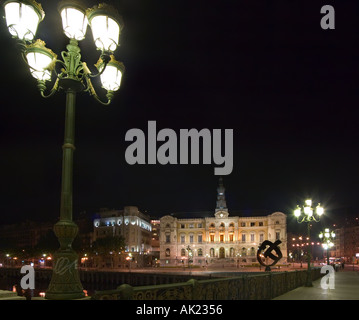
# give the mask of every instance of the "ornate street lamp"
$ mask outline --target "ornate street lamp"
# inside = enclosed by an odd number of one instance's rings
[[[191,247],[190,246],[189,244],[186,249],[188,252],[188,262],[189,274],[191,274],[191,263],[193,263],[193,251]]]
[[[45,42],[34,38],[39,24],[44,18],[45,14],[41,5],[34,0],[8,0],[3,2],[6,24],[10,33],[18,42],[21,49],[23,59],[29,67],[31,75],[37,80],[37,86],[42,97],[47,98],[62,90],[66,93],[65,134],[63,148],[62,177],[60,215],[60,220],[54,225],[54,231],[60,243],[60,250],[54,255],[53,274],[45,298],[59,300],[68,299],[77,299],[85,296],[79,277],[77,266],[78,262],[78,256],[72,248],[72,243],[79,229],[72,219],[73,155],[75,149],[74,142],[75,120],[75,101],[77,92],[87,92],[102,104],[107,105],[112,101],[114,94],[120,87],[122,76],[125,70],[123,64],[117,61],[113,54],[119,44],[119,38],[123,25],[122,21],[116,9],[108,5],[102,4],[87,10],[81,1],[75,0],[63,0],[58,5],[58,10],[61,16],[63,32],[69,39],[69,43],[66,48],[61,54],[62,60],[57,60],[57,55],[47,48]],[[101,52],[95,76],[91,72],[86,63],[81,61],[81,51],[77,43],[85,38],[88,24],[90,24],[97,49]],[[107,92],[107,101],[102,101],[96,92],[90,78],[100,76],[102,86]],[[56,79],[48,94],[46,94],[47,84],[52,78]]]
[[[294,211],[294,214],[296,218],[299,223],[303,223],[303,222],[307,223],[307,230],[309,242],[310,242],[310,223],[313,222],[318,222],[320,221],[320,217],[324,214],[324,209],[320,206],[320,202],[317,206],[315,210],[312,207],[312,200],[308,199],[306,201],[305,199],[305,204],[302,209],[298,204],[297,207]],[[305,286],[310,287],[312,286],[311,267],[310,268],[311,258],[311,246],[312,245],[308,246],[307,255],[308,262],[307,275],[307,280]]]
[[[336,235],[335,235],[334,231],[332,231],[330,232],[329,228],[325,228],[324,232],[322,232],[319,234],[319,238],[322,239],[322,247],[326,250],[327,254],[327,265],[329,265],[329,251],[334,245],[334,243],[333,242]]]

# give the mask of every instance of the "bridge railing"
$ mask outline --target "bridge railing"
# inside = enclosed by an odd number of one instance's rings
[[[296,271],[272,272],[257,274],[243,275],[234,277],[222,278],[218,278],[207,280],[198,280],[192,279],[186,282],[159,285],[143,286],[135,287],[125,284],[119,286],[116,290],[96,291],[92,298],[95,300],[268,300],[283,294],[305,284],[307,274],[307,270]],[[311,269],[313,281],[321,277],[320,268]]]

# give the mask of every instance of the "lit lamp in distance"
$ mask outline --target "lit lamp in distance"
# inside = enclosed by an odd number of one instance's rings
[[[314,211],[312,207],[312,200],[308,198],[302,208],[298,205],[294,211],[294,215],[296,218],[298,223],[307,223],[307,236],[310,243],[310,232],[311,222],[319,222],[321,217],[324,213],[324,209],[319,202]],[[307,259],[308,263],[307,272],[307,280],[305,286],[310,287],[312,286],[312,280],[310,262],[311,264],[311,245],[307,247]]]
[[[336,236],[334,231],[330,231],[330,229],[329,228],[325,228],[324,232],[319,233],[319,237],[322,241],[322,246],[325,251],[326,249],[327,255],[327,265],[331,264],[330,263],[329,254],[330,249],[334,246],[333,240],[334,242],[335,236]]]

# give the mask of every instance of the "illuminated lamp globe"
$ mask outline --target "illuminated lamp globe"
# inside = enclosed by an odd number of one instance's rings
[[[120,33],[123,28],[123,22],[121,17],[115,8],[106,4],[102,3],[97,6],[95,6],[87,10],[86,12],[90,26],[92,31],[95,44],[98,49],[104,52],[111,52],[115,51],[119,44],[119,39]]]
[[[51,79],[51,73],[50,66],[54,60],[58,56],[49,49],[45,47],[45,42],[39,39],[27,47],[26,52],[26,57],[30,70],[31,74],[34,78],[38,80],[47,81]]]
[[[13,1],[5,1],[3,5],[4,7],[6,22],[9,31],[12,36],[21,40],[26,41],[32,41],[34,38],[39,24],[43,19],[45,15],[41,5],[33,0],[29,0],[17,1],[11,0]]]
[[[125,70],[123,63],[116,60],[115,59],[113,55],[111,55],[110,60],[106,66],[102,59],[100,58],[96,65],[95,66],[99,69],[100,73],[105,66],[105,69],[101,75],[100,77],[103,88],[104,88],[108,91],[116,91],[120,88],[122,76]]]
[[[311,207],[304,207],[304,213],[310,217],[311,215],[312,217],[313,211]]]
[[[298,217],[301,215],[301,210],[299,206],[297,204],[297,208],[294,210],[294,214],[297,218]]]
[[[87,31],[88,21],[86,14],[85,15],[86,10],[84,4],[78,0],[74,1],[64,0],[59,3],[58,7],[62,20],[63,31],[68,38],[73,39],[77,41],[83,40]]]
[[[318,204],[317,208],[316,206],[316,212],[320,217],[324,212],[324,208],[319,205],[321,204]]]

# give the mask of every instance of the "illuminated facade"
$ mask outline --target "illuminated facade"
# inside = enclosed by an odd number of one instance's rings
[[[279,212],[275,212],[265,216],[253,216],[249,217],[239,216],[230,216],[226,205],[225,194],[222,178],[220,178],[219,186],[217,190],[217,203],[214,216],[209,216],[194,218],[180,218],[175,215],[166,215],[160,219],[160,262],[162,266],[175,266],[186,265],[191,262],[195,265],[205,266],[217,263],[251,264],[257,262],[256,253],[259,245],[265,240],[269,240],[273,242],[278,239],[282,241],[280,245],[283,257],[279,263],[283,263],[287,261],[287,245],[286,214]]]
[[[132,252],[145,252],[151,250],[151,232],[152,228],[150,218],[146,215],[140,212],[136,206],[128,206],[121,210],[104,210],[100,212],[100,218],[94,219],[95,235],[94,233],[95,239],[94,240],[108,236],[120,236],[124,237],[126,245],[125,251]]]

